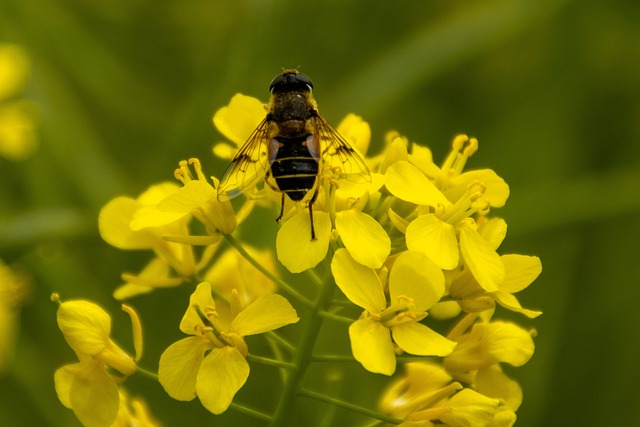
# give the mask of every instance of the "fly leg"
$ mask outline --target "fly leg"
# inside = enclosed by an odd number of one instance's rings
[[[280,213],[276,220],[276,222],[279,222],[283,216],[284,212],[285,200],[285,194],[286,193],[282,192],[281,205]]]
[[[318,191],[317,186],[312,197],[308,205],[310,218],[311,236],[311,241],[317,240],[316,238],[313,220],[313,213],[312,206],[316,199],[318,194]]]

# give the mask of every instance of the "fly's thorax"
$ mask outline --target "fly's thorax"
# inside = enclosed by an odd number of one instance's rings
[[[314,108],[310,92],[291,91],[293,92],[278,93],[273,95],[271,106],[270,115],[273,121],[277,123],[293,120],[305,121],[311,115]]]

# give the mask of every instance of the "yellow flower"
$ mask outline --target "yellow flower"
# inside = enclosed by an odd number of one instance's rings
[[[468,312],[477,312],[494,308],[496,302],[508,310],[521,313],[530,318],[538,317],[543,312],[523,308],[513,294],[526,288],[535,280],[542,270],[541,263],[539,257],[511,254],[500,256],[505,270],[505,278],[498,283],[496,291],[492,292],[486,292],[469,271],[464,271],[452,280],[449,290],[450,296],[458,301],[461,307]]]
[[[181,161],[175,175],[184,185],[183,187],[163,200],[158,205],[158,211],[186,215],[193,214],[198,220],[204,224],[209,235],[214,236],[220,234],[230,234],[235,230],[237,223],[230,201],[219,201],[214,186],[218,184],[214,178],[212,186],[205,177],[198,159],[193,158],[188,161]],[[195,172],[194,177],[187,166],[192,166]]]
[[[227,138],[235,144],[235,148],[226,143],[220,143],[214,146],[213,152],[220,158],[230,160],[234,157],[237,151],[246,141],[259,124],[266,116],[265,104],[253,97],[240,94],[236,94],[227,106],[221,108],[213,115],[213,123],[218,130]]]
[[[104,310],[94,303],[82,300],[63,301],[58,307],[57,318],[58,325],[69,345],[77,355],[80,362],[63,366],[56,371],[54,377],[56,392],[62,404],[71,409],[84,426],[110,426],[117,417],[120,401],[118,384],[137,370],[135,360],[110,339],[111,318]],[[142,348],[140,323],[134,311],[124,305],[123,307],[131,317],[134,330],[134,343],[139,356]],[[57,300],[57,295],[53,294],[52,299]]]
[[[0,45],[0,155],[10,160],[18,161],[28,158],[35,150],[37,146],[36,129],[36,122],[37,110],[32,102],[22,99],[14,99],[24,87],[30,74],[30,60],[22,48],[16,45],[4,43]]]
[[[119,286],[113,293],[114,298],[121,301],[129,299],[133,297],[151,292],[155,289],[178,286],[183,282],[183,278],[171,277],[170,267],[165,259],[156,257],[151,260],[138,274],[124,272],[121,276],[125,283]]]
[[[409,414],[432,406],[439,401],[458,391],[462,386],[458,383],[452,384],[453,379],[442,366],[429,362],[412,362],[404,365],[405,373],[388,386],[381,399],[379,407],[382,411],[396,418],[405,419]]]
[[[331,266],[332,272],[336,283],[351,302],[365,309],[360,318],[350,326],[349,331],[353,356],[370,372],[390,375],[395,371],[396,363],[394,343],[403,351],[414,355],[445,356],[453,351],[455,344],[419,322],[427,316],[426,311],[444,295],[444,278],[441,270],[422,253],[410,251],[402,254],[396,259],[389,275],[389,285],[390,303],[388,307],[379,277],[374,270],[357,263],[345,249],[340,249],[335,253]]]
[[[517,367],[525,364],[532,357],[534,350],[534,345],[531,333],[514,323],[502,321],[495,321],[488,323],[475,323],[470,331],[457,338],[458,345],[454,351],[445,358],[444,365],[448,372],[457,378],[469,378],[469,373],[481,369],[488,368],[497,363],[507,363]]]
[[[468,267],[482,288],[490,292],[496,291],[498,283],[504,279],[504,267],[495,250],[478,232],[478,225],[471,215],[478,213],[482,215],[486,214],[491,206],[498,207],[503,205],[510,192],[506,183],[491,170],[475,171],[460,173],[467,159],[477,148],[477,139],[460,136],[454,140],[452,152],[441,170],[430,162],[431,154],[421,150],[406,161],[401,160],[389,166],[385,174],[385,186],[393,195],[402,200],[419,206],[417,218],[399,226],[405,230],[407,249],[423,252],[441,268],[447,270],[455,269],[462,261]]]
[[[102,237],[106,242],[117,248],[130,250],[141,249],[149,249],[154,251],[157,257],[164,260],[166,264],[170,265],[180,278],[190,278],[195,272],[195,261],[191,246],[167,241],[164,236],[189,236],[187,225],[190,218],[182,213],[160,211],[157,206],[163,200],[178,191],[178,186],[172,183],[163,183],[152,186],[136,199],[122,196],[114,198],[100,211],[99,220],[99,230]],[[150,281],[147,286],[154,286]]]
[[[275,283],[258,270],[233,248],[229,248],[220,255],[213,265],[204,275],[204,281],[211,283],[213,289],[220,295],[228,301],[232,299],[232,295],[235,291],[242,307],[246,307],[260,296],[274,293],[276,289]],[[278,275],[272,250],[259,250],[248,245],[243,246],[252,257],[275,276]],[[216,308],[221,318],[225,320],[224,305]]]
[[[470,389],[465,388],[450,398],[439,407],[424,411],[424,413],[416,412],[408,417],[409,420],[420,419],[427,414],[439,413],[437,418],[442,424],[453,427],[496,427],[495,423],[496,415],[501,404],[499,400],[487,397]]]
[[[215,414],[220,414],[228,408],[237,392],[245,383],[249,374],[249,366],[245,358],[248,353],[248,349],[243,337],[270,331],[295,322],[299,320],[294,309],[284,297],[276,294],[262,295],[244,309],[235,313],[231,324],[225,327],[218,318],[209,283],[204,282],[199,284],[190,299],[190,304],[180,324],[181,331],[192,336],[181,340],[168,347],[163,353],[160,359],[158,375],[161,384],[169,395],[176,400],[189,401],[197,396],[205,408]],[[239,308],[240,304],[235,293],[236,302],[232,301],[231,307]]]

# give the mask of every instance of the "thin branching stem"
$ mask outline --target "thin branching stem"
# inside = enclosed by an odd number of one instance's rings
[[[272,367],[282,368],[290,370],[296,370],[297,366],[291,363],[259,356],[250,354],[247,354],[246,359],[249,361]]]
[[[235,403],[231,403],[230,408],[237,412],[245,414],[257,419],[268,422],[272,420],[272,417],[269,415],[249,407],[239,404]]]
[[[396,425],[402,423],[403,421],[367,408],[362,407],[336,398],[312,391],[303,389],[299,391],[299,395],[316,400],[347,409],[351,411],[359,413],[372,418]]]

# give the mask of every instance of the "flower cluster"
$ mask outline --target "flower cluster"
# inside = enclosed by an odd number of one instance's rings
[[[355,368],[396,378],[382,393],[378,412],[363,408],[360,413],[404,426],[460,425],[511,426],[523,397],[519,384],[502,372],[502,365],[521,366],[532,357],[534,332],[499,317],[502,309],[533,318],[542,313],[523,307],[514,294],[528,287],[542,271],[538,257],[497,252],[508,230],[504,220],[489,213],[505,204],[510,187],[491,169],[464,171],[468,159],[478,148],[478,140],[461,135],[454,138],[450,153],[440,167],[434,163],[430,150],[393,131],[387,134],[382,153],[366,157],[371,137],[368,123],[351,114],[336,129],[365,161],[370,172],[366,180],[351,180],[339,174],[330,158],[321,161],[311,219],[305,202],[292,202],[272,185],[256,184],[244,189],[244,197],[232,202],[217,195],[218,178],[207,178],[198,159],[180,162],[175,175],[181,185],[166,183],[154,184],[136,198],[121,196],[110,201],[99,214],[99,230],[105,241],[122,250],[150,250],[154,256],[138,273],[122,273],[123,284],[114,292],[117,299],[126,299],[158,289],[182,285],[194,287],[179,328],[187,337],[168,345],[159,360],[158,381],[171,398],[187,402],[197,397],[207,410],[218,415],[231,407],[278,425],[286,425],[298,394],[332,403],[332,398],[302,388],[305,372],[314,359],[314,346],[325,319],[338,320],[350,342],[350,353],[329,356],[351,359]],[[56,389],[61,400],[86,425],[107,425],[118,413],[118,383],[140,368],[109,339],[109,316],[90,302],[71,301],[61,303],[58,316],[61,330],[79,358],[79,364],[65,366],[56,373]],[[230,141],[214,145],[213,153],[230,161],[266,114],[260,101],[238,94],[212,118],[215,125]],[[281,369],[281,395],[273,415],[263,414],[232,401],[248,379],[254,363]],[[279,209],[284,198],[274,250],[254,248],[234,235],[237,227],[258,209]],[[112,396],[98,423],[87,412],[96,386]],[[246,337],[259,334],[272,350],[268,358],[250,353]],[[299,317],[306,320],[297,327],[299,343],[292,344],[275,330],[298,322]],[[282,280],[276,260],[291,273],[308,273]],[[318,285],[313,289],[288,283],[297,279]],[[312,219],[316,238],[310,240]],[[358,411],[357,405],[343,405]]]

